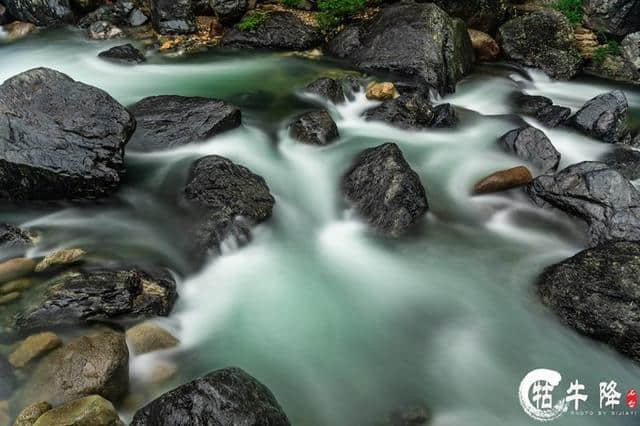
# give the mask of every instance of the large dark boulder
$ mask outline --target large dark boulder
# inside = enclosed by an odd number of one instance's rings
[[[592,246],[615,240],[640,240],[640,192],[619,172],[600,162],[584,162],[567,167],[554,175],[545,175],[537,177],[527,186],[526,190],[533,201],[540,206],[557,208],[584,221],[588,225],[590,242]]]
[[[543,96],[535,96],[523,94],[517,94],[515,97],[515,103],[523,114],[530,115],[535,117],[546,126],[551,127],[556,127],[566,122],[571,114],[571,109],[553,104],[552,100]]]
[[[125,64],[136,64],[145,62],[146,60],[145,56],[131,44],[126,44],[124,45],[116,46],[109,49],[98,54],[99,57],[108,61]]]
[[[640,0],[584,0],[583,4],[584,20],[585,25],[594,30],[622,37],[627,34],[640,30]]]
[[[573,28],[567,19],[559,12],[552,10],[544,10],[515,18],[502,25],[498,32],[498,41],[506,57],[525,66],[539,68],[552,77],[558,79],[571,79],[579,72],[582,61],[581,57],[575,45],[575,36]]]
[[[560,155],[546,135],[540,130],[531,126],[525,126],[508,132],[498,139],[499,144],[505,151],[513,154],[522,159],[531,163],[544,174],[557,171],[560,160]]]
[[[435,0],[435,3],[452,16],[460,18],[464,20],[469,28],[471,28],[482,31],[486,33],[493,34],[498,26],[504,22],[508,14],[508,0]]]
[[[6,0],[5,3],[10,13],[15,19],[32,23],[38,26],[47,26],[71,23],[75,20],[68,0]]]
[[[7,80],[0,87],[0,198],[18,200],[92,199],[106,196],[118,188],[124,171],[123,157],[125,145],[135,128],[135,121],[132,115],[114,99],[102,90],[73,80],[66,75],[50,69],[39,68],[22,73]]]
[[[384,101],[383,103],[364,112],[365,119],[371,121],[384,121],[396,127],[404,129],[420,129],[434,127],[450,127],[456,124],[457,118],[454,109],[449,104],[445,104],[434,107],[423,94],[406,94],[395,98]]]
[[[215,15],[223,25],[229,26],[240,20],[247,11],[249,7],[249,0],[212,0],[209,2],[212,10]]]
[[[605,154],[602,157],[599,161],[606,163],[611,168],[617,171],[627,179],[632,180],[640,179],[640,151],[635,149],[630,149],[625,146],[620,146]]]
[[[146,152],[174,148],[193,142],[205,140],[223,132],[241,126],[241,113],[239,109],[223,101],[217,99],[197,97],[169,96],[155,96],[143,99],[129,108],[137,120],[137,128],[128,146],[129,150]]]
[[[337,80],[325,77],[314,81],[305,87],[305,92],[315,95],[330,101],[336,105],[345,101],[344,91],[341,83]]]
[[[343,177],[342,184],[342,189],[347,201],[381,234],[393,237],[397,237],[403,234],[427,212],[428,204],[424,188],[421,183],[419,177],[406,161],[397,145],[393,143],[386,143],[377,147],[365,149],[356,158],[353,164]]]
[[[191,0],[150,0],[150,4],[152,23],[155,30],[161,34],[188,34],[196,32],[195,18]]]
[[[224,34],[222,41],[222,46],[233,48],[248,49],[291,50],[306,50],[319,46],[323,41],[322,33],[316,28],[309,26],[293,14],[288,12],[265,12],[262,21],[252,28],[243,30],[236,28],[231,29]]]
[[[628,102],[622,91],[618,90],[602,94],[590,100],[570,119],[570,123],[573,127],[590,136],[608,143],[629,143],[631,139],[627,123]]]
[[[205,376],[183,385],[164,394],[137,411],[130,426],[171,426],[216,425],[271,426],[288,426],[290,422],[270,390],[256,379],[239,368],[226,368],[212,372]]]
[[[289,132],[291,137],[297,140],[308,144],[317,145],[326,145],[336,140],[339,136],[338,127],[327,111],[312,111],[300,115],[293,120],[289,127]]]
[[[207,156],[196,161],[191,168],[180,203],[193,218],[189,239],[196,263],[201,263],[210,251],[217,252],[223,240],[229,237],[235,238],[241,244],[249,239],[250,226],[264,221],[270,217],[275,201],[264,179],[246,168],[220,156]]]
[[[118,0],[110,4],[106,4],[87,14],[78,21],[78,26],[82,28],[89,28],[91,25],[101,21],[104,21],[117,26],[125,25],[129,23],[129,18],[134,10],[134,5],[132,2],[124,0]]]
[[[167,316],[170,312],[177,297],[175,281],[167,274],[151,273],[133,267],[124,269],[80,268],[71,270],[35,286],[20,303],[14,303],[0,314],[0,324],[7,333],[23,333],[27,331],[81,324],[98,321],[120,320],[144,317]]]
[[[546,268],[537,281],[537,291],[542,303],[552,310],[565,324],[584,335],[607,344],[635,361],[640,363],[640,243],[622,241],[609,243],[593,248],[587,249],[568,259]]]
[[[474,53],[465,23],[458,19],[453,19],[437,6],[431,3],[420,4],[414,3],[398,3],[386,7],[367,23],[359,23],[348,26],[329,43],[328,51],[331,55],[346,59],[356,67],[367,72],[388,73],[396,75],[400,79],[410,80],[421,86],[431,87],[441,94],[453,92],[457,83],[472,67]]]

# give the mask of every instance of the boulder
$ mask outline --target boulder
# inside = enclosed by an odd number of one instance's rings
[[[518,94],[516,97],[516,103],[522,113],[534,116],[546,126],[553,128],[565,123],[571,114],[571,110],[570,108],[554,105],[551,99],[541,96],[534,96],[523,94]]]
[[[264,179],[242,166],[234,163],[226,158],[214,155],[204,157],[196,161],[191,168],[183,193],[179,202],[193,218],[189,239],[196,263],[200,263],[209,251],[217,252],[222,241],[228,237],[233,237],[241,243],[248,240],[250,226],[264,221],[270,217],[275,201]]]
[[[32,295],[14,312],[0,314],[0,325],[4,326],[6,332],[20,332],[89,323],[95,321],[105,321],[156,316],[165,316],[169,314],[177,297],[175,283],[167,274],[163,274],[154,271],[150,273],[137,268],[110,269],[96,268],[75,268],[38,285]]]
[[[241,113],[239,109],[223,101],[211,98],[195,97],[171,96],[156,96],[145,98],[130,107],[130,110],[137,120],[137,128],[128,147],[129,150],[147,152],[179,147],[195,141],[201,141],[212,137],[225,131],[237,128],[241,123]]]
[[[27,200],[92,199],[106,196],[118,188],[124,171],[123,156],[124,147],[135,127],[135,120],[127,110],[104,91],[73,80],[64,74],[50,69],[38,68],[17,75],[5,81],[0,87],[0,159],[0,198],[15,200]]]
[[[458,122],[458,116],[454,107],[448,103],[438,105],[433,108],[434,117],[432,121],[430,126],[433,128],[448,128],[456,126]]]
[[[482,179],[474,186],[473,193],[477,195],[504,191],[525,185],[531,181],[532,176],[529,170],[523,166],[518,166],[510,169],[498,171]]]
[[[497,27],[506,20],[509,10],[509,4],[508,0],[435,0],[435,3],[452,16],[460,18],[464,20],[468,27],[488,33],[494,33]]]
[[[640,151],[635,149],[631,149],[625,146],[620,146],[607,153],[599,160],[607,164],[611,168],[617,171],[627,179],[630,180],[635,180],[640,179]]]
[[[379,83],[373,83],[367,86],[365,95],[367,99],[372,100],[376,100],[383,101],[393,99],[396,93],[396,90],[394,84],[390,82],[381,82]]]
[[[0,224],[0,247],[4,252],[19,253],[17,252],[24,253],[29,248],[33,246],[33,241],[31,235],[24,231],[14,226],[7,224]]]
[[[573,28],[566,18],[559,12],[552,10],[543,10],[515,18],[502,25],[498,32],[498,41],[504,54],[507,58],[525,66],[539,68],[555,79],[571,79],[579,72],[582,61],[581,57],[575,45],[575,37]]]
[[[214,14],[223,25],[230,26],[236,23],[242,18],[249,8],[250,3],[249,0],[212,0],[209,2]]]
[[[97,21],[90,25],[87,31],[89,38],[96,40],[107,40],[117,38],[124,37],[124,32],[120,28],[113,24],[107,21]]]
[[[409,228],[421,219],[429,209],[425,191],[416,172],[412,170],[404,158],[398,146],[393,143],[386,143],[375,147],[366,149],[359,153],[354,162],[342,179],[342,190],[348,203],[377,231],[386,236],[397,237],[407,232]]]
[[[108,330],[101,330],[79,337],[72,340],[50,353],[41,360],[33,371],[29,379],[21,389],[17,399],[24,403],[30,403],[38,401],[47,401],[54,406],[92,395],[99,395],[111,401],[117,402],[128,392],[129,378],[129,356],[124,334]]]
[[[35,272],[43,272],[51,268],[61,266],[69,265],[81,261],[87,254],[83,249],[62,249],[61,250],[57,250],[49,254],[36,265]]]
[[[4,400],[9,398],[13,393],[15,389],[17,384],[17,380],[14,373],[14,369],[4,356],[0,353],[0,376],[3,380],[0,380],[0,399]]]
[[[38,418],[32,426],[85,426],[89,425],[94,426],[124,426],[124,424],[120,419],[112,403],[98,395],[93,395],[68,402],[48,411]]]
[[[540,130],[531,126],[526,126],[509,131],[499,138],[498,142],[501,148],[507,152],[511,153],[523,160],[531,163],[544,174],[555,172],[559,165],[560,159],[560,155],[546,135]]]
[[[457,122],[455,111],[450,104],[445,104],[435,107],[430,103],[424,95],[419,94],[407,94],[385,101],[381,104],[364,112],[364,116],[366,120],[375,121],[384,121],[396,127],[404,129],[421,129],[433,127],[449,127],[454,126]]]
[[[628,103],[626,97],[622,91],[618,90],[602,94],[588,101],[570,120],[570,124],[578,130],[590,136],[608,143],[629,143],[631,138],[627,124],[627,119]]]
[[[358,23],[349,25],[329,42],[328,53],[339,58],[344,58],[363,71],[391,73],[405,79],[413,81],[416,85],[430,87],[442,94],[453,92],[458,81],[471,70],[473,61],[473,50],[465,24],[460,19],[453,19],[437,6],[431,3],[396,3],[384,8],[366,24]]]
[[[541,110],[548,107],[553,105],[553,101],[549,98],[542,96],[537,96],[529,95],[518,93],[515,97],[515,102],[518,107],[522,113],[529,115],[535,115]]]
[[[134,5],[132,2],[125,0],[116,0],[115,2],[103,5],[94,11],[87,14],[78,21],[78,26],[82,28],[88,28],[93,24],[99,21],[105,21],[116,26],[126,25],[128,23],[130,15],[134,9]]]
[[[139,355],[155,351],[172,348],[179,344],[180,341],[163,328],[152,322],[147,321],[137,325],[127,330],[125,336],[130,348],[135,355]]]
[[[537,281],[537,292],[543,304],[555,313],[561,321],[581,334],[609,345],[636,362],[640,362],[640,350],[638,343],[640,336],[640,326],[637,319],[640,315],[639,301],[640,287],[640,243],[621,241],[607,243],[594,248],[587,249],[568,259],[546,268]]]
[[[73,23],[74,19],[73,13],[70,7],[69,0],[5,0],[4,2],[10,13],[15,19],[35,24],[37,26],[48,26]]]
[[[10,23],[3,26],[2,28],[6,34],[4,40],[11,42],[15,41],[24,37],[33,32],[37,29],[35,25],[31,23],[18,21],[15,21]]]
[[[321,97],[335,104],[341,103],[345,101],[344,91],[340,82],[331,78],[321,78],[309,84],[305,87],[304,91],[311,94]]]
[[[636,73],[640,72],[640,31],[628,35],[624,38],[621,44],[621,50],[624,57],[626,61],[633,69]]]
[[[62,344],[62,340],[54,333],[50,332],[44,332],[32,335],[21,341],[9,356],[8,361],[16,368],[23,368],[32,361],[58,347]]]
[[[276,11],[262,14],[263,18],[255,27],[247,29],[232,28],[225,33],[222,39],[222,46],[231,48],[250,49],[287,50],[307,50],[319,46],[323,41],[323,37],[319,29],[307,25],[292,13]]]
[[[131,64],[142,63],[146,61],[144,54],[137,49],[131,44],[127,44],[123,45],[117,46],[114,47],[99,53],[98,56],[99,57],[109,61],[118,63]]]
[[[52,406],[48,402],[44,401],[40,401],[29,405],[22,410],[17,416],[13,426],[33,426],[38,419],[45,413],[50,410],[51,410]]]
[[[277,426],[289,426],[290,422],[270,390],[254,378],[239,368],[225,368],[211,373],[166,393],[139,410],[134,416],[131,426],[143,426],[152,424],[158,426],[185,426],[199,424],[210,424],[256,426],[262,425]]]
[[[128,17],[128,21],[129,25],[133,27],[137,27],[143,25],[147,23],[149,18],[145,14],[142,10],[136,8],[132,11],[131,12]]]
[[[500,54],[500,48],[495,40],[488,34],[477,30],[469,29],[468,31],[472,45],[475,51],[475,55],[478,60],[488,62],[497,60]]]
[[[607,33],[616,36],[621,37],[640,30],[640,0],[583,0],[583,20],[586,26],[596,31]]]
[[[592,246],[615,240],[640,240],[640,192],[620,173],[601,162],[582,162],[568,167],[553,175],[538,176],[525,188],[534,203],[543,207],[554,207],[582,220],[588,225],[590,242]]]
[[[305,143],[315,145],[327,145],[339,138],[339,134],[337,126],[327,111],[312,111],[300,115],[293,120],[289,127],[289,133],[292,138]]]
[[[150,7],[153,26],[158,33],[167,35],[178,34],[190,34],[196,32],[195,17],[193,11],[191,0],[150,0]]]

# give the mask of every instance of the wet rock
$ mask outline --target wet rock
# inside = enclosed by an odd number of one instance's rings
[[[456,126],[458,122],[458,116],[454,108],[451,104],[447,103],[438,105],[433,108],[434,117],[431,123],[431,128],[448,128]]]
[[[94,11],[87,14],[78,21],[78,26],[82,28],[88,28],[93,24],[99,21],[105,21],[116,26],[126,25],[128,23],[129,17],[133,10],[134,4],[129,1],[116,0],[115,2],[101,6]]]
[[[148,17],[141,10],[136,8],[129,14],[128,21],[129,25],[133,27],[137,27],[146,24],[148,21]]]
[[[120,63],[129,64],[144,63],[146,60],[145,56],[137,49],[133,45],[129,44],[124,45],[116,46],[105,51],[99,53],[98,56],[109,61]]]
[[[112,403],[98,395],[93,395],[71,401],[46,412],[35,422],[33,426],[82,426],[86,425],[97,426],[124,426],[124,424],[120,419]]]
[[[24,258],[16,258],[4,262],[0,264],[0,283],[4,283],[13,280],[29,275],[34,272],[37,262],[32,259]]]
[[[0,288],[0,294],[6,294],[16,292],[20,292],[29,288],[33,285],[33,278],[20,278],[22,279],[13,280],[1,285]]]
[[[640,151],[622,146],[615,148],[613,151],[606,153],[600,161],[604,162],[611,168],[617,171],[627,179],[632,180],[640,179]]]
[[[617,90],[602,94],[588,101],[570,120],[570,124],[580,131],[590,136],[608,143],[628,143],[630,140],[629,130],[626,123],[628,106],[627,100],[623,92]]]
[[[0,305],[5,305],[13,302],[20,298],[21,294],[20,292],[10,292],[0,296]]]
[[[27,406],[19,413],[13,425],[14,426],[33,426],[36,422],[41,416],[53,407],[46,401],[40,401]]]
[[[226,32],[222,40],[222,45],[229,48],[284,50],[307,50],[319,46],[324,41],[321,32],[316,28],[307,25],[292,13],[286,12],[270,12],[264,14],[264,20],[253,28],[245,30],[234,28]]]
[[[506,20],[509,10],[509,5],[507,0],[435,0],[435,3],[452,16],[460,18],[464,20],[468,27],[488,33],[494,33],[497,27]]]
[[[384,101],[386,100],[393,99],[396,92],[394,84],[390,82],[383,82],[379,83],[373,83],[369,85],[366,89],[365,95],[367,99]]]
[[[223,25],[228,26],[232,25],[239,21],[242,18],[249,8],[249,0],[213,0],[209,2],[215,15]]]
[[[477,59],[481,61],[493,61],[497,60],[500,54],[500,49],[497,42],[489,35],[483,32],[477,30],[469,29],[468,31],[475,54]]]
[[[513,168],[496,172],[482,179],[474,186],[473,193],[477,195],[504,191],[525,185],[532,180],[532,176],[529,170],[523,166],[519,166]]]
[[[0,356],[0,376],[3,380],[0,380],[0,399],[7,399],[11,396],[15,389],[17,382],[14,372],[13,368],[11,365],[1,353]]]
[[[368,72],[385,72],[395,74],[402,78],[412,80],[418,85],[431,87],[441,94],[454,92],[456,83],[472,68],[473,50],[466,27],[462,21],[450,18],[442,9],[431,3],[397,3],[384,8],[369,22],[365,24],[358,23],[350,25],[329,42],[328,51],[331,55],[349,60],[355,67]]]
[[[178,366],[171,362],[161,360],[156,362],[151,369],[150,376],[150,383],[155,384],[161,384],[166,382],[174,378],[178,371]]]
[[[65,273],[39,285],[38,290],[12,315],[5,315],[3,320],[6,331],[24,332],[30,330],[76,325],[96,321],[104,321],[155,316],[165,316],[169,314],[177,297],[175,282],[166,275],[153,276],[149,273],[137,268],[127,268],[123,269],[79,268]]]
[[[106,21],[97,21],[89,26],[88,31],[88,35],[91,39],[98,40],[107,40],[117,38],[124,37],[123,31],[118,27]]]
[[[111,401],[117,402],[127,393],[129,381],[129,354],[123,334],[109,330],[101,330],[72,340],[47,355],[38,363],[31,376],[20,391],[18,400],[28,403],[45,400],[55,406],[61,404],[91,395],[99,395]]]
[[[152,322],[144,322],[131,328],[126,331],[126,340],[134,354],[138,355],[155,351],[172,348],[179,344],[180,341],[163,328]]]
[[[201,141],[241,125],[241,113],[239,109],[223,101],[217,99],[198,97],[168,96],[155,96],[143,99],[129,108],[137,120],[137,128],[128,146],[128,150],[146,152],[174,148],[196,141]]]
[[[621,47],[622,53],[627,62],[628,62],[636,73],[640,71],[640,32],[636,32],[626,36],[621,43]]]
[[[28,337],[17,345],[16,349],[9,355],[8,361],[16,368],[23,368],[32,361],[37,358],[58,347],[62,344],[62,340],[54,333],[50,332],[42,332]]]
[[[140,426],[153,424],[158,426],[204,424],[240,424],[250,426],[266,425],[275,426],[288,426],[290,423],[286,415],[269,389],[239,368],[225,368],[211,373],[166,393],[139,410],[134,416],[131,426]],[[191,401],[187,406],[183,401]]]
[[[537,114],[541,110],[545,108],[553,105],[553,101],[547,97],[541,96],[535,96],[523,94],[517,94],[515,99],[516,103],[519,108],[524,114],[533,115]]]
[[[555,207],[584,221],[588,225],[590,242],[592,246],[615,240],[640,240],[640,193],[623,175],[601,162],[583,162],[568,167],[553,175],[539,176],[528,185],[526,189],[533,202],[543,207]]]
[[[523,160],[530,162],[544,174],[554,172],[557,170],[560,160],[560,155],[546,135],[540,130],[531,126],[525,126],[508,132],[499,139],[499,144],[505,151],[513,154]]]
[[[305,92],[316,95],[320,97],[328,100],[335,104],[341,103],[345,101],[344,91],[340,82],[331,78],[321,78],[316,80],[305,87]]]
[[[275,202],[264,179],[246,168],[220,156],[208,156],[200,159],[193,164],[180,202],[193,217],[194,226],[190,232],[190,240],[195,259],[201,261],[208,252],[219,250],[220,244],[226,237],[235,237],[240,243],[248,241],[250,225],[262,222],[270,217]]]
[[[159,33],[167,35],[174,34],[190,34],[196,32],[195,17],[193,12],[191,0],[150,0],[151,17],[154,29]]]
[[[396,98],[385,101],[380,105],[365,111],[364,116],[366,120],[377,121],[384,121],[396,127],[407,129],[418,129],[431,127],[434,120],[435,115],[433,107],[429,101],[421,94],[413,95],[402,95]]]
[[[640,336],[640,330],[637,319],[640,314],[639,306],[640,282],[638,278],[640,271],[640,243],[621,241],[607,243],[594,248],[587,249],[568,259],[546,268],[537,281],[537,290],[541,301],[559,317],[561,321],[581,334],[605,343],[637,362],[640,362],[640,350],[637,343]]]
[[[14,20],[13,19],[10,14],[7,8],[2,4],[0,4],[0,25],[4,25],[9,23]]]
[[[583,5],[583,18],[585,25],[593,30],[610,34],[620,37],[640,30],[640,0],[584,0]]]
[[[22,0],[5,0],[4,2],[12,16],[18,20],[32,23],[38,26],[48,26],[62,24],[73,23],[74,17],[68,0],[48,0],[44,1]]]
[[[326,145],[336,140],[339,136],[337,125],[333,120],[327,111],[312,111],[303,114],[295,118],[290,125],[289,129],[289,133],[292,138],[308,144],[319,145]]]
[[[424,188],[421,183],[418,175],[414,172],[406,161],[397,145],[392,143],[386,143],[373,148],[366,149],[357,156],[353,164],[343,177],[342,184],[342,189],[347,201],[379,232],[390,237],[397,237],[405,233],[408,229],[425,215],[428,209],[428,204]]]
[[[541,96],[535,96],[520,94],[516,98],[516,103],[522,113],[534,116],[545,125],[549,127],[556,127],[566,122],[571,114],[571,109],[569,108],[554,105],[551,99]]]
[[[73,80],[64,74],[45,68],[38,68],[17,75],[5,81],[0,87],[0,139],[2,146],[0,153],[0,198],[16,200],[27,200],[92,199],[106,196],[118,188],[124,170],[123,157],[124,147],[135,127],[135,121],[126,109],[105,92],[96,88]]]
[[[3,251],[18,252],[24,253],[27,249],[33,246],[33,241],[30,234],[14,226],[7,224],[0,224],[0,247]]]
[[[635,84],[640,83],[640,75],[626,59],[621,55],[614,55],[608,54],[600,61],[592,61],[588,63],[583,70],[585,74],[593,75],[605,79]]]
[[[431,419],[431,412],[425,404],[421,403],[415,403],[398,408],[392,411],[384,423],[381,424],[384,426],[412,426],[427,425]]]
[[[575,45],[575,37],[573,28],[565,17],[559,12],[552,10],[544,10],[515,18],[502,25],[498,32],[498,41],[505,56],[510,59],[525,66],[539,68],[555,79],[571,79],[579,72],[582,60],[580,55]]]
[[[7,33],[6,34],[5,40],[12,42],[22,38],[35,31],[36,31],[36,27],[34,24],[20,21],[16,21],[9,24],[3,26],[3,30]]]
[[[49,254],[35,266],[35,272],[42,272],[52,267],[64,265],[69,265],[80,261],[87,254],[83,249],[61,249]]]

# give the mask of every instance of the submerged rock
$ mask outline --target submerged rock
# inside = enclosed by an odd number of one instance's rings
[[[58,347],[62,344],[62,340],[54,333],[50,332],[44,332],[29,336],[18,344],[14,351],[10,354],[8,360],[15,368],[23,368],[32,361],[37,358]]]
[[[498,171],[482,179],[474,186],[473,193],[477,195],[504,191],[525,185],[532,180],[532,176],[529,170],[523,166],[519,166],[510,169]]]
[[[152,322],[148,321],[137,325],[131,328],[126,331],[126,340],[134,354],[138,355],[160,350],[172,348],[179,344],[180,341],[163,328]]]
[[[589,228],[590,244],[593,246],[615,240],[640,240],[640,192],[620,173],[599,162],[583,162],[568,167],[553,175],[539,176],[530,183],[527,190],[534,203],[544,207],[555,207],[586,222]]]
[[[38,26],[49,26],[53,25],[73,23],[74,16],[70,7],[69,0],[43,0],[39,1],[27,0],[3,0],[12,16],[18,20],[32,23]]]
[[[498,34],[498,41],[506,57],[525,66],[539,68],[555,79],[571,79],[579,72],[582,61],[581,57],[575,45],[575,37],[573,28],[565,17],[559,12],[552,10],[544,10],[515,18],[500,27]]]
[[[26,258],[16,258],[0,263],[0,283],[4,283],[27,276],[33,273],[37,264],[37,262],[32,259]]]
[[[326,145],[337,139],[339,135],[337,126],[327,111],[312,111],[303,114],[295,118],[290,125],[289,130],[290,136],[297,140],[308,144],[319,145]]]
[[[365,149],[356,158],[353,164],[343,177],[342,184],[342,189],[347,201],[379,232],[390,237],[397,237],[403,234],[413,225],[426,214],[428,207],[425,191],[416,172],[412,170],[406,161],[397,145],[393,143],[386,143],[377,147]]]
[[[205,140],[223,132],[241,126],[241,112],[236,107],[218,99],[198,97],[171,96],[167,95],[144,98],[129,108],[137,120],[137,128],[128,146],[128,150],[146,152],[174,148],[193,142]]]
[[[98,395],[93,395],[71,401],[50,410],[43,414],[32,426],[82,426],[86,425],[97,426],[124,426],[124,424],[120,419],[112,403]]]
[[[305,87],[305,92],[315,95],[330,101],[336,105],[345,101],[344,91],[340,82],[331,78],[321,78],[316,80]]]
[[[458,80],[472,69],[473,50],[465,24],[461,20],[450,18],[442,9],[431,3],[396,3],[381,10],[371,21],[364,24],[358,23],[348,26],[329,42],[328,51],[331,55],[349,60],[355,67],[368,72],[384,72],[396,74],[400,77],[414,81],[417,85],[430,87],[442,94],[453,92]]]
[[[48,402],[44,401],[40,401],[27,406],[17,416],[13,426],[33,426],[36,422],[43,414],[52,409],[52,406]]]
[[[291,50],[307,50],[319,46],[323,41],[322,33],[316,28],[309,26],[293,14],[288,12],[271,12],[262,14],[263,20],[252,28],[243,30],[237,28],[233,28],[226,32],[222,39],[222,46],[233,48],[250,49]]]
[[[145,56],[137,49],[133,45],[129,44],[124,45],[116,46],[105,51],[99,53],[98,56],[106,60],[119,63],[130,64],[142,63],[146,61]]]
[[[289,426],[290,422],[270,390],[251,376],[239,368],[225,368],[211,373],[166,393],[139,410],[134,416],[131,426],[143,426],[152,424],[158,426],[184,426],[198,424],[240,425],[253,426],[267,425],[272,426]]]
[[[640,243],[621,241],[607,243],[603,245],[585,250],[570,258],[545,269],[537,281],[537,290],[542,303],[558,315],[561,321],[581,334],[605,343],[637,362],[640,362],[640,349],[638,345],[640,326],[637,319],[640,315],[640,279]]]
[[[0,198],[15,200],[30,200],[89,199],[103,197],[117,189],[124,171],[123,156],[124,147],[135,127],[135,120],[127,110],[104,91],[76,81],[59,72],[44,68],[38,68],[17,75],[5,81],[0,87],[0,160]]]
[[[62,249],[61,250],[57,250],[49,254],[35,266],[35,272],[42,272],[54,267],[69,265],[81,261],[87,254],[83,249]]]
[[[15,21],[3,26],[2,29],[7,33],[4,40],[12,42],[22,38],[33,32],[37,29],[35,25],[31,23],[23,22],[19,21]]]
[[[42,359],[34,370],[31,376],[20,391],[18,400],[24,403],[30,403],[38,401],[47,401],[53,405],[63,404],[89,395],[99,395],[111,401],[118,401],[128,392],[129,378],[129,354],[123,334],[108,330],[94,332],[74,339],[55,350]]]
[[[190,34],[196,32],[195,17],[193,12],[191,0],[150,0],[151,17],[154,29],[159,33],[167,35],[176,34]]]
[[[580,131],[588,135],[608,143],[628,143],[630,140],[630,134],[627,125],[627,119],[628,103],[626,97],[623,92],[618,90],[602,94],[588,101],[570,120],[570,124]]]
[[[583,10],[584,22],[586,26],[594,30],[618,36],[622,36],[640,30],[640,0],[584,0],[583,5]]]
[[[530,162],[544,174],[556,171],[559,165],[560,159],[560,155],[546,135],[540,130],[531,126],[526,126],[508,132],[499,139],[499,145],[506,151],[515,155],[521,159]]]

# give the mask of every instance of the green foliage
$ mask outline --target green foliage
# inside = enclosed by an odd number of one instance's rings
[[[594,52],[592,60],[598,64],[602,64],[605,60],[607,56],[613,56],[620,55],[620,47],[618,41],[609,41],[605,46],[597,48]]]
[[[328,29],[335,27],[351,16],[363,10],[366,4],[366,0],[319,0],[318,5],[319,12],[317,16],[317,21],[321,28]]]
[[[237,24],[236,23],[236,28],[242,31],[246,31],[251,30],[259,26],[264,22],[266,18],[266,13],[259,11],[253,11],[248,14]]]
[[[559,11],[566,16],[569,21],[573,24],[579,24],[582,22],[583,10],[583,0],[556,0],[551,6],[555,9]]]

